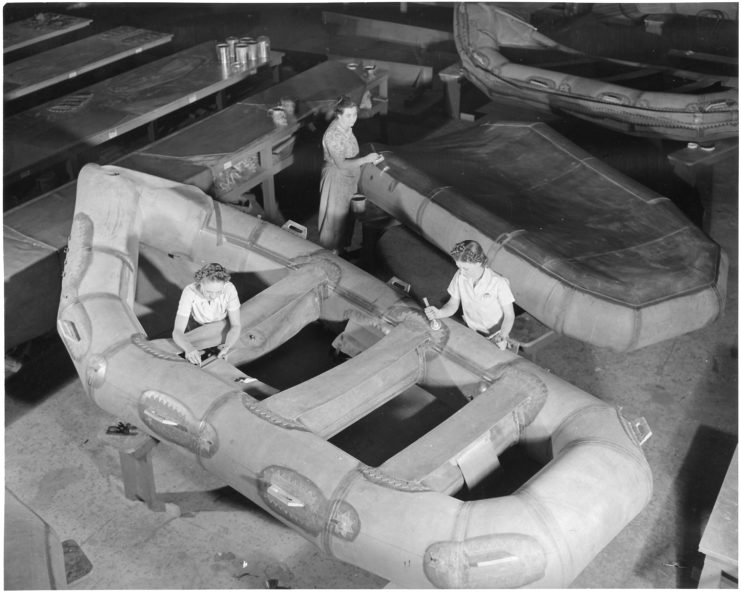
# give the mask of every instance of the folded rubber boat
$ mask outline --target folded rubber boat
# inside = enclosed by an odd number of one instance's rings
[[[633,135],[706,143],[738,136],[738,65],[720,63],[716,60],[674,66],[641,63],[635,61],[591,56],[557,42],[541,33],[529,23],[517,16],[504,5],[462,2],[455,7],[454,38],[465,77],[490,98],[505,96],[580,118],[605,127]],[[684,53],[685,62],[694,55],[692,51]],[[663,48],[658,41],[655,48]]]
[[[619,411],[514,354],[498,348],[457,322],[447,320],[433,332],[418,306],[405,295],[293,233],[215,202],[196,188],[112,166],[86,165],[80,173],[58,316],[58,329],[88,396],[103,409],[193,456],[205,468],[330,555],[408,587],[564,587],[645,507],[652,494],[652,475],[639,443],[646,434],[639,421],[627,421]],[[241,296],[242,334],[228,361],[217,359],[199,368],[181,359],[170,339],[149,340],[134,312],[139,260],[144,254],[165,278],[179,265],[191,272],[207,261],[219,261],[230,269]],[[376,467],[367,466],[326,440],[375,408],[412,387],[455,401],[456,412],[420,439]],[[324,373],[280,392],[244,375],[238,367],[276,348],[308,324],[319,321],[344,328],[333,343],[351,357]],[[545,466],[510,495],[464,502],[452,495],[497,469],[499,454],[516,443]],[[204,347],[221,342],[223,325],[204,325],[192,339]]]
[[[447,253],[458,240],[475,239],[485,248],[491,268],[509,279],[518,304],[545,325],[560,334],[619,351],[629,351],[699,329],[713,322],[724,310],[729,260],[721,248],[685,217],[671,201],[605,165],[544,124],[486,123],[435,135],[409,145],[389,148],[372,146],[386,157],[382,168],[364,167],[359,183],[360,190],[379,207]]]

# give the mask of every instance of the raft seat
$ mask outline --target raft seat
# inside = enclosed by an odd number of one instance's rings
[[[415,384],[420,376],[422,368],[422,353],[417,350],[427,341],[426,335],[412,332],[399,326],[367,350],[320,375],[299,385],[275,395],[263,403],[269,410],[286,418],[300,423],[319,436],[328,439]]]
[[[240,337],[230,354],[230,360],[237,365],[248,363],[283,344],[295,335],[308,324],[318,319],[321,311],[318,292],[328,281],[326,271],[319,266],[307,265],[270,286],[243,303],[240,308],[240,313],[242,328]]]
[[[252,377],[246,374],[227,361],[220,358],[214,358],[209,360],[202,366],[202,370],[229,384],[233,385],[235,390],[240,390],[248,394],[257,399],[262,399],[273,395],[279,391],[279,390]]]
[[[388,460],[379,467],[385,473],[401,479],[422,482],[433,489],[450,495],[462,488],[464,483],[470,488],[499,466],[498,455],[517,442],[519,435],[518,425],[512,416],[515,409],[529,400],[531,394],[510,382],[505,384],[494,384],[442,423]]]

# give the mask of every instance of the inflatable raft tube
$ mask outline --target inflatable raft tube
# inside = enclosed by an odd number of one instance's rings
[[[483,246],[493,270],[508,278],[518,305],[559,334],[618,351],[630,351],[705,327],[716,320],[724,309],[729,261],[721,248],[683,215],[669,199],[654,192],[594,158],[543,123],[485,123],[434,136],[406,146],[387,148],[375,144],[372,149],[384,153],[383,166],[363,168],[358,187],[371,201],[446,253],[460,240],[475,239]]]
[[[81,170],[58,315],[58,329],[88,396],[100,407],[194,457],[195,461],[329,554],[406,587],[565,587],[646,506],[652,494],[652,475],[640,446],[638,424],[624,420],[619,411],[452,321],[432,332],[419,307],[404,295],[297,235],[213,201],[198,189],[116,167],[88,165]],[[197,367],[178,357],[170,340],[148,340],[133,312],[139,252],[143,246],[160,252],[159,266],[199,265],[219,260],[237,277],[249,276],[264,282],[264,288],[243,301],[241,339],[229,358]],[[458,398],[460,408],[439,426],[377,467],[367,466],[325,440],[412,386]],[[355,357],[305,382],[266,398],[262,383],[242,382],[239,366],[266,353],[315,320],[345,325],[335,344]],[[452,494],[495,470],[502,450],[517,443],[545,466],[510,496],[465,502]],[[206,326],[199,345],[220,343],[222,327]]]
[[[553,41],[503,7],[492,3],[462,3],[457,4],[454,14],[454,39],[465,77],[491,99],[506,96],[568,114],[614,130],[634,135],[706,143],[738,136],[738,78],[735,72],[729,76],[715,75],[612,60],[597,60]]]

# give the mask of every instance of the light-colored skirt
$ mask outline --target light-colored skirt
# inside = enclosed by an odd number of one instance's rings
[[[328,249],[340,249],[348,246],[351,236],[351,231],[347,222],[350,211],[351,198],[356,191],[359,177],[359,171],[343,171],[332,165],[325,165],[322,171],[320,189],[321,193],[318,218],[319,242],[322,246]]]

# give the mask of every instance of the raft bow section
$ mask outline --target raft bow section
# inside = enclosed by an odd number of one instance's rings
[[[625,60],[593,58],[548,38],[503,6],[492,3],[462,3],[457,4],[454,15],[454,39],[465,77],[490,98],[505,96],[564,113],[622,132],[639,136],[708,143],[738,136],[738,74],[732,68],[728,75],[691,71],[630,62]],[[717,70],[720,66],[714,63],[710,67]]]
[[[420,308],[405,296],[317,246],[275,226],[214,202],[199,190],[120,168],[88,165],[81,170],[57,325],[87,394],[103,409],[193,456],[198,463],[330,555],[377,574],[402,587],[565,587],[644,508],[651,496],[652,477],[638,440],[636,427],[613,408],[512,353],[503,351],[458,323],[444,321],[442,330],[431,331]],[[242,304],[243,333],[230,358],[195,367],[178,357],[170,339],[148,340],[133,311],[139,250],[161,251],[160,272],[187,261],[194,269],[206,261],[220,261],[237,276],[254,274],[267,282]],[[325,440],[411,387],[446,393],[458,408],[446,421],[377,467],[369,467]],[[270,351],[315,320],[344,324],[335,344],[353,357],[308,381],[261,399],[249,385],[241,386],[239,365]],[[465,486],[472,487],[497,468],[500,453],[518,443],[545,466],[511,495],[466,503],[451,495]],[[221,342],[222,327],[213,326],[198,336],[202,346]]]
[[[721,248],[686,218],[672,202],[599,161],[544,124],[486,123],[385,151],[380,145],[372,149],[384,152],[384,164],[362,168],[359,188],[370,200],[446,253],[460,240],[476,239],[486,251],[491,269],[509,279],[518,305],[558,333],[619,351],[630,351],[699,329],[713,322],[724,310],[729,260]]]

